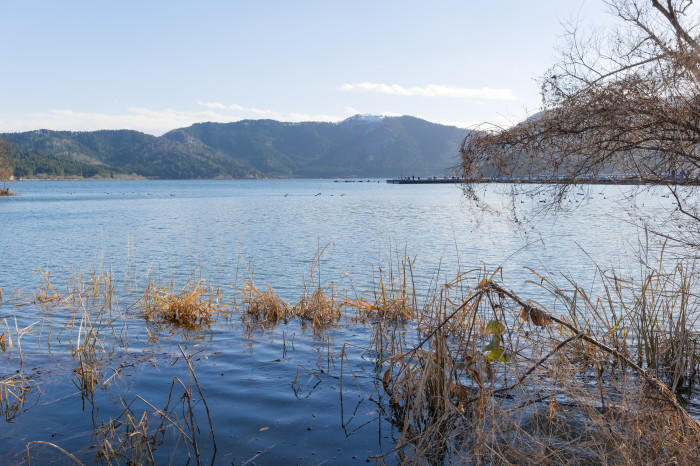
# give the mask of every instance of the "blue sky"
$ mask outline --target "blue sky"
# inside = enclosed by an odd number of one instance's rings
[[[584,24],[596,25],[609,20],[600,0],[386,1],[266,1],[36,1],[26,0],[1,4],[0,13],[0,132],[42,128],[76,130],[128,128],[158,134],[199,121],[234,121],[246,118],[271,118],[287,121],[337,121],[356,113],[418,116],[433,121],[467,127],[486,121],[502,124],[514,123],[539,108],[537,78],[554,62],[563,22],[578,18]]]

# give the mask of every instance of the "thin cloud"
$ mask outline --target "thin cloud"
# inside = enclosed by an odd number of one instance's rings
[[[432,84],[421,87],[407,87],[397,84],[390,84],[367,82],[359,83],[345,83],[340,86],[339,90],[347,92],[364,92],[403,96],[438,97],[512,101],[517,99],[512,90],[505,88],[494,88],[484,87],[476,89],[474,88],[466,88]]]
[[[189,126],[201,122],[234,122],[246,119],[268,118],[288,122],[319,121],[338,122],[349,116],[363,113],[354,107],[346,107],[343,115],[285,112],[238,105],[200,101],[196,103],[205,108],[200,110],[152,109],[141,107],[130,107],[121,113],[86,112],[67,109],[53,109],[48,111],[16,116],[10,119],[0,119],[0,132],[19,132],[40,129],[75,131],[88,131],[104,129],[131,129],[155,135],[161,135],[173,129]],[[452,125],[464,128],[472,127],[478,122],[462,121],[449,121],[417,113],[413,115],[436,123]],[[499,117],[492,122],[506,127],[512,125],[516,120]],[[402,116],[399,112],[372,112],[378,116]]]
[[[228,107],[224,104],[219,102],[211,102],[197,101],[197,104],[208,108],[219,109],[225,109]]]
[[[0,119],[0,132],[19,132],[43,129],[73,131],[90,131],[104,129],[131,129],[155,135],[161,135],[173,129],[189,126],[201,122],[235,122],[244,119],[255,119],[266,118],[289,122],[312,121],[324,121],[335,122],[343,120],[347,115],[340,116],[327,114],[312,114],[292,112],[283,112],[236,105],[228,105],[217,102],[206,102],[198,101],[197,104],[206,108],[202,110],[189,110],[165,109],[157,110],[141,107],[129,107],[125,112],[119,113],[86,112],[69,109],[55,109],[24,115],[19,115],[10,119]]]
[[[122,113],[82,112],[69,109],[53,109],[43,112],[33,113],[6,120],[0,119],[0,131],[16,132],[40,129],[75,131],[89,131],[103,129],[130,129],[156,135],[160,135],[170,130],[203,121],[226,122],[240,119],[222,112],[213,110],[195,111],[184,111],[172,109],[155,110],[141,107],[131,107]]]

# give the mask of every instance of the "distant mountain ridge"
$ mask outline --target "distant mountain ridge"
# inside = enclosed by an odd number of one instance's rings
[[[337,123],[321,122],[286,123],[273,120],[245,120],[229,123],[199,123],[173,130],[159,137],[131,130],[105,130],[82,132],[41,130],[0,134],[0,138],[22,150],[13,150],[15,161],[32,159],[34,165],[24,163],[18,176],[35,176],[41,174],[41,161],[54,167],[69,163],[73,172],[78,169],[95,174],[132,174],[155,178],[189,178],[340,177],[439,176],[449,174],[458,163],[458,149],[468,130],[433,123],[414,117],[378,117],[357,115]]]

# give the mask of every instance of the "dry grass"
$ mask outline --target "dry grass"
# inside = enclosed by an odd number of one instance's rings
[[[331,285],[329,288],[325,290],[319,287],[309,292],[305,290],[304,294],[296,305],[292,309],[293,314],[304,321],[311,322],[313,330],[320,330],[335,324],[339,321],[342,315],[341,308],[344,304],[344,301],[339,301]]]
[[[59,304],[69,302],[70,297],[67,298],[58,293],[52,284],[50,278],[50,274],[48,271],[36,270],[34,274],[39,275],[42,281],[42,285],[33,295],[33,302],[36,304],[42,304],[46,305],[51,304]]]
[[[413,320],[416,316],[417,299],[413,277],[413,261],[404,256],[401,261],[401,267],[396,273],[390,265],[387,280],[383,271],[380,267],[378,271],[379,283],[373,294],[373,298],[371,301],[364,298],[358,298],[349,302],[357,311],[359,320],[366,322],[371,320],[375,320],[404,322]]]
[[[142,311],[146,321],[169,325],[189,330],[200,330],[209,326],[216,317],[216,313],[225,311],[225,306],[222,300],[223,296],[220,289],[204,286],[201,279],[196,284],[190,283],[185,284],[179,291],[173,291],[173,287],[159,287],[150,282],[139,303],[139,307]]]
[[[381,356],[377,377],[385,396],[383,403],[386,415],[401,433],[395,453],[402,462],[417,463],[471,462],[496,463],[542,462],[546,464],[580,462],[639,464],[649,462],[696,464],[700,461],[700,425],[686,413],[672,391],[674,385],[664,385],[651,365],[636,365],[635,345],[624,346],[618,337],[624,332],[625,341],[633,341],[638,328],[633,325],[642,313],[623,314],[630,321],[622,325],[622,312],[617,306],[608,327],[595,320],[591,300],[580,297],[580,290],[551,289],[575,319],[562,319],[497,284],[492,276],[473,280],[478,283],[458,306],[450,297],[450,289],[432,293],[435,298],[422,310],[420,342],[412,345],[384,323],[375,326],[373,344]],[[689,281],[681,280],[673,292],[655,295],[658,304],[663,301],[654,332],[659,341],[669,341],[680,332],[690,312],[682,295],[691,289]],[[682,351],[686,362],[698,357],[696,347],[673,342],[676,351]],[[643,288],[630,296],[619,296],[627,302],[639,303]],[[684,366],[685,377],[698,377],[688,365]]]
[[[323,255],[329,246],[327,245],[318,251],[310,266],[308,280],[307,277],[302,277],[303,285],[303,294],[297,304],[293,307],[292,311],[294,315],[306,322],[311,322],[314,331],[320,330],[337,323],[340,319],[342,315],[341,309],[345,304],[347,300],[339,300],[335,292],[333,284],[329,284],[325,287],[322,286],[321,275],[321,260]]]
[[[351,302],[346,299],[340,299],[336,294],[333,285],[322,286],[320,275],[320,263],[322,255],[326,251],[327,246],[319,250],[312,262],[308,278],[303,276],[303,293],[296,305],[291,306],[279,297],[268,284],[265,292],[256,287],[251,279],[244,284],[242,292],[243,319],[249,329],[259,326],[266,328],[273,326],[280,322],[287,322],[294,317],[305,323],[310,322],[314,331],[323,329],[338,323],[342,316],[341,308]]]
[[[22,328],[18,327],[16,320],[12,329],[5,318],[0,322],[0,326],[4,326],[7,331],[0,334],[0,349],[12,351],[16,348],[19,364],[18,376],[22,377],[24,369],[24,358],[22,348],[22,339],[33,333],[37,338],[31,344],[39,348],[45,344],[47,351],[51,351],[52,343],[61,345],[69,343],[70,353],[78,365],[73,371],[73,382],[81,395],[84,409],[86,402],[92,403],[95,390],[101,383],[104,357],[114,351],[116,347],[126,343],[126,313],[119,311],[116,301],[111,270],[107,273],[93,272],[84,277],[81,273],[73,273],[63,286],[52,284],[50,272],[38,270],[34,274],[40,278],[40,284],[31,297],[31,302],[40,305],[46,310],[55,313],[58,307],[66,318],[62,324],[56,328],[47,325],[47,321],[40,319]],[[27,303],[15,301],[15,306],[22,306]]]
[[[88,313],[84,312],[80,322],[76,344],[72,348],[72,354],[73,358],[78,360],[79,365],[74,371],[74,376],[73,380],[74,384],[81,394],[84,410],[86,401],[93,402],[95,389],[99,384],[99,381],[102,374],[102,369],[100,361],[100,356],[105,353],[105,349],[98,335],[98,328],[94,326]]]
[[[246,324],[249,328],[257,325],[267,328],[276,325],[280,322],[287,322],[291,315],[291,310],[288,304],[281,299],[272,289],[268,284],[266,291],[262,291],[256,288],[252,280],[244,284],[242,292],[242,304],[245,310],[242,315]]]
[[[312,262],[308,277],[303,278],[303,293],[296,305],[288,305],[269,285],[261,291],[250,280],[242,286],[239,312],[247,328],[269,328],[296,318],[319,332],[344,320],[369,324],[372,337],[367,346],[377,354],[374,400],[400,434],[395,450],[387,453],[406,463],[522,463],[700,463],[700,427],[683,409],[680,397],[700,382],[697,324],[698,302],[693,274],[681,266],[665,272],[661,263],[645,267],[637,285],[600,270],[601,298],[594,297],[570,280],[564,290],[548,277],[533,274],[538,293],[548,292],[552,302],[546,307],[505,288],[500,269],[488,275],[483,269],[456,274],[455,278],[421,293],[420,304],[413,280],[413,261],[404,258],[398,268],[379,269],[377,288],[366,296],[346,297],[321,280],[320,263],[323,249]],[[190,458],[199,460],[198,430],[194,412],[203,395],[187,357],[191,378],[189,384],[173,379],[167,405],[158,410],[139,397],[124,405],[123,414],[98,428],[101,452],[105,461],[155,462],[152,450],[163,442],[182,442]],[[112,274],[75,275],[64,293],[52,285],[47,272],[37,272],[43,283],[32,299],[42,305],[58,304],[74,309],[73,318],[61,331],[68,332],[77,366],[73,378],[85,401],[90,401],[103,379],[101,359],[107,351],[109,334],[118,340],[112,313],[125,320],[129,316],[115,307]],[[178,289],[149,283],[136,306],[148,322],[203,332],[226,307],[219,289],[204,285],[201,280]],[[0,381],[4,416],[16,416],[31,385],[20,375]],[[5,319],[0,340],[2,350],[17,348],[21,357],[21,339],[36,324],[12,332]],[[131,405],[136,401],[146,403],[150,410],[138,411]],[[172,397],[179,397],[177,411],[171,404]],[[329,348],[327,372],[333,357]],[[344,306],[357,312],[343,314]],[[211,440],[215,443],[210,420]]]

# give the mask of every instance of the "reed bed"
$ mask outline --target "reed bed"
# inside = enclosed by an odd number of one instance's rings
[[[539,286],[548,287],[556,301],[566,306],[567,316],[558,317],[500,285],[493,274],[473,281],[477,284],[459,305],[449,298],[450,288],[445,286],[421,312],[420,341],[412,345],[384,324],[375,326],[373,344],[380,355],[377,377],[381,384],[385,414],[401,433],[396,449],[389,453],[409,463],[477,462],[545,462],[620,462],[632,464],[652,461],[697,464],[700,460],[700,425],[683,410],[679,396],[690,379],[697,380],[697,368],[687,362],[697,359],[697,346],[673,340],[674,335],[693,333],[688,324],[690,296],[682,296],[691,289],[687,274],[679,271],[677,275],[662,275],[668,294],[653,294],[658,312],[652,328],[643,327],[659,341],[666,341],[680,357],[647,361],[648,347],[639,344],[639,321],[646,313],[638,307],[634,313],[620,310],[621,302],[640,304],[651,287],[621,291],[617,305],[607,309],[613,317],[606,322],[600,309],[577,288],[569,291],[554,287],[552,282],[539,276]],[[654,282],[661,277],[657,274],[642,283]]]
[[[172,287],[162,287],[149,283],[139,303],[140,308],[146,321],[169,325],[190,330],[200,330],[210,325],[216,318],[215,314],[226,310],[221,290],[203,285],[201,279],[195,284],[188,282],[178,291],[174,291]]]
[[[369,300],[366,298],[360,297],[353,300],[348,300],[348,304],[356,308],[358,320],[364,322],[381,320],[386,321],[405,322],[414,320],[416,316],[417,298],[413,276],[413,261],[407,257],[402,257],[399,270],[394,271],[393,267],[389,266],[388,276],[382,268],[378,269],[379,282],[373,293],[373,299]]]
[[[344,323],[368,325],[367,349],[376,355],[373,400],[398,433],[395,449],[374,458],[378,463],[389,459],[409,463],[611,462],[633,464],[650,462],[700,464],[700,426],[683,408],[684,396],[692,395],[700,382],[700,338],[697,332],[699,303],[693,270],[679,265],[667,271],[662,261],[642,267],[640,279],[634,282],[598,268],[600,298],[567,279],[562,288],[552,278],[534,273],[530,286],[549,297],[546,305],[528,299],[504,285],[502,270],[469,269],[439,284],[437,276],[428,290],[417,291],[413,278],[414,261],[404,257],[397,266],[378,270],[376,290],[364,296],[350,296],[321,281],[320,266],[323,249],[313,260],[299,300],[291,306],[268,285],[260,290],[251,279],[243,284],[237,304],[227,303],[220,289],[190,279],[183,287],[147,285],[134,307],[122,308],[117,301],[112,273],[75,274],[66,289],[52,285],[48,272],[37,272],[41,284],[30,300],[47,308],[66,308],[73,318],[47,340],[68,339],[76,366],[73,379],[85,403],[92,403],[96,388],[106,385],[103,357],[128,343],[126,324],[136,314],[151,324],[202,334],[218,319],[237,308],[246,329],[271,328],[294,319],[311,326],[315,334]],[[190,375],[189,383],[174,377],[166,405],[158,409],[138,396],[123,404],[122,414],[95,428],[101,457],[105,462],[155,463],[154,450],[164,445],[182,445],[191,460],[200,463],[202,438],[198,425],[206,412],[210,432],[207,438],[216,454],[215,436],[204,394],[192,367],[192,357],[181,351]],[[1,412],[8,420],[17,415],[32,385],[20,369],[17,375],[0,380]],[[21,338],[36,328],[35,324],[13,332],[5,318],[0,343],[3,351],[17,349],[21,361]],[[324,374],[330,374],[338,356],[329,350]],[[135,410],[135,402],[146,404],[148,409]],[[342,387],[343,350],[339,366]]]
[[[290,307],[268,284],[265,291],[258,289],[251,280],[245,283],[242,290],[243,318],[248,328],[259,326],[266,328],[272,327],[281,322],[287,323],[292,315]]]
[[[296,318],[305,323],[310,323],[315,332],[336,324],[341,320],[343,307],[352,304],[351,300],[338,296],[332,283],[323,286],[321,280],[320,265],[322,257],[328,246],[318,251],[311,263],[308,277],[302,275],[303,289],[302,295],[296,305],[290,305],[279,297],[268,284],[265,292],[255,287],[252,278],[245,282],[242,292],[242,318],[250,330],[259,325],[266,329],[280,322],[286,323],[292,318]]]
[[[302,275],[303,288],[303,292],[301,297],[297,304],[292,308],[292,313],[303,322],[310,322],[314,331],[318,331],[322,329],[338,323],[342,315],[341,308],[345,305],[347,300],[339,298],[335,293],[335,289],[332,283],[323,286],[321,279],[321,260],[329,245],[327,245],[318,251],[311,263],[308,278]]]

